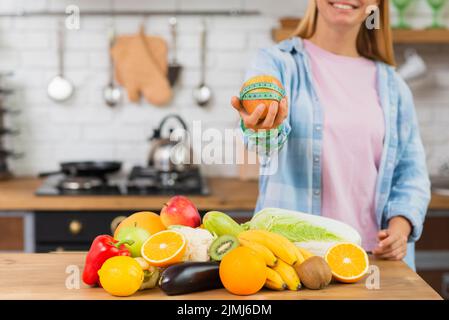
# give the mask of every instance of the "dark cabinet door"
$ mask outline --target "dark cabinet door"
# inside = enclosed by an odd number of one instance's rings
[[[436,291],[445,299],[449,299],[449,211],[429,211],[425,220],[422,236],[416,244],[416,266],[418,274]]]

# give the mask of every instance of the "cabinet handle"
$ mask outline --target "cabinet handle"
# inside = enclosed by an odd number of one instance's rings
[[[69,225],[69,230],[72,235],[76,235],[80,233],[82,229],[82,223],[80,221],[76,220],[72,220]]]

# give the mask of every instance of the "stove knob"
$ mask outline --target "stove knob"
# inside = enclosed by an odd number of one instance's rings
[[[82,229],[82,223],[80,221],[76,220],[72,220],[69,225],[69,228],[70,232],[72,235],[76,235],[80,233]]]
[[[127,218],[126,216],[116,216],[112,221],[110,225],[112,235],[115,231],[118,226],[121,222]]]

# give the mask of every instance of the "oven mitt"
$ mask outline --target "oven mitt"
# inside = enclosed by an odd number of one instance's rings
[[[117,37],[114,46],[111,51],[116,67],[116,76],[117,80],[127,91],[129,100],[133,102],[138,102],[142,94],[149,103],[160,106],[166,104],[171,100],[172,94],[171,89],[166,75],[168,67],[167,60],[167,45],[161,37],[147,36],[141,31],[137,35]]]

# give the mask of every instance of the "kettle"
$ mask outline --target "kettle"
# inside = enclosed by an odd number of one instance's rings
[[[148,161],[148,165],[155,168],[158,172],[182,172],[194,166],[192,164],[193,154],[192,150],[188,144],[187,146],[186,139],[188,136],[187,126],[184,120],[179,115],[172,114],[163,118],[158,128],[154,129],[152,137],[150,139],[151,143],[151,147]],[[176,140],[170,139],[170,136],[175,129],[174,127],[169,128],[167,137],[162,135],[169,119],[175,119],[181,126],[184,131],[184,136]]]

